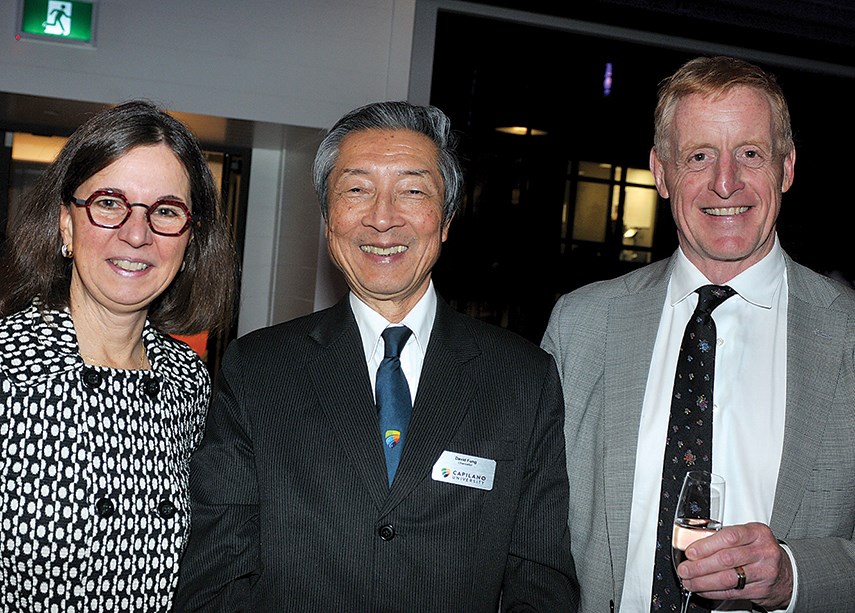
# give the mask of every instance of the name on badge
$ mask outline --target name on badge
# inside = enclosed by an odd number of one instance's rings
[[[486,490],[491,490],[493,486],[496,467],[496,460],[467,455],[447,450],[442,453],[432,469],[432,479],[440,482]]]

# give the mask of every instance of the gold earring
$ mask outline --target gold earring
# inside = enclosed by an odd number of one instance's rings
[[[68,259],[72,259],[73,257],[73,251],[70,245],[63,244],[61,247],[61,252],[62,256]]]

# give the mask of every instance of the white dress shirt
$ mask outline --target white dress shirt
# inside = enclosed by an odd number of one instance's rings
[[[787,306],[788,302],[786,272],[783,254],[776,236],[774,248],[765,258],[726,283],[738,292],[713,311],[717,334],[713,404],[713,471],[726,480],[724,524],[729,525],[758,521],[766,524],[770,521],[782,451],[786,404]],[[625,579],[621,603],[622,613],[649,612],[663,459],[676,364],[685,326],[697,304],[696,288],[711,282],[679,251],[666,296],[650,365],[639,428]],[[728,601],[715,611],[752,611],[749,603]]]
[[[400,323],[411,329],[412,333],[401,352],[400,360],[402,370],[407,380],[410,391],[411,400],[414,404],[426,349],[428,344],[436,312],[437,299],[432,280],[424,295]],[[372,388],[374,391],[377,370],[384,356],[385,345],[381,335],[384,330],[392,324],[358,298],[352,291],[349,300],[360,332]]]

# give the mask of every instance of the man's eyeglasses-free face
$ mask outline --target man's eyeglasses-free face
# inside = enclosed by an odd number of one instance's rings
[[[163,236],[179,236],[190,228],[192,220],[192,215],[184,203],[175,200],[163,199],[156,201],[152,206],[141,203],[130,203],[124,194],[110,190],[101,190],[93,192],[86,200],[72,197],[71,202],[76,206],[86,208],[89,221],[94,225],[101,228],[114,229],[122,227],[130,217],[133,207],[144,207],[147,222],[153,233]]]

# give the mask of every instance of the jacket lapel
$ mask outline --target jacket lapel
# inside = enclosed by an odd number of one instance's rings
[[[785,432],[779,475],[786,475],[786,480],[778,479],[770,526],[775,534],[785,539],[802,501],[812,466],[815,450],[819,448],[825,423],[833,406],[836,379],[843,350],[839,331],[846,328],[845,315],[828,307],[839,294],[830,284],[819,284],[810,276],[806,276],[802,268],[787,257],[788,287],[787,378]]]
[[[439,298],[436,315],[422,370],[418,391],[415,399],[412,418],[408,427],[409,435],[390,494],[381,511],[388,510],[399,503],[414,490],[423,479],[429,478],[433,465],[457,431],[472,402],[477,384],[466,364],[479,355],[480,351],[468,326],[464,325],[463,316],[456,313]]]
[[[660,265],[646,269],[650,273],[628,278],[627,293],[613,299],[610,303],[605,355],[604,426],[604,455],[607,528],[614,559],[616,593],[621,594],[626,561],[638,431],[650,363],[674,258]]]
[[[378,507],[382,505],[389,493],[387,482],[385,459],[379,432],[379,425],[359,331],[346,297],[329,310],[310,334],[319,343],[320,349],[317,356],[306,366],[318,397],[320,410],[324,412],[332,427],[332,435],[348,458],[352,468],[360,477]]]
[[[381,515],[399,503],[424,479],[429,477],[433,464],[453,437],[471,404],[476,384],[466,364],[481,353],[464,318],[440,299],[424,363],[409,429],[409,435],[392,489],[388,489],[385,460],[377,416],[358,328],[346,298],[329,310],[310,334],[320,347],[318,354],[307,367],[322,410],[332,426],[333,435],[375,501]]]

